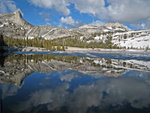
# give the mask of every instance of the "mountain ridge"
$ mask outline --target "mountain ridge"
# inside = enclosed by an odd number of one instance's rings
[[[0,17],[0,23],[1,23],[0,27],[2,28],[2,27],[7,25],[8,24],[13,24],[17,25],[14,27],[20,27],[25,30],[24,33],[25,35],[24,36],[27,37],[27,36],[30,37],[42,37],[45,33],[49,34],[49,37],[46,37],[46,39],[53,39],[54,37],[52,36],[50,36],[50,31],[60,30],[62,32],[66,32],[64,33],[63,34],[65,34],[67,35],[63,35],[62,36],[62,33],[59,33],[60,36],[57,36],[58,32],[57,32],[52,35],[57,35],[55,36],[56,38],[59,37],[68,36],[72,36],[72,34],[75,34],[77,32],[85,34],[86,33],[82,33],[86,31],[85,30],[90,33],[101,32],[102,28],[103,29],[101,26],[87,25],[89,24],[79,27],[80,28],[70,29],[65,29],[57,27],[50,26],[46,25],[34,26],[29,23],[23,19],[22,15],[20,10],[18,10],[12,13],[6,14],[1,14]],[[9,37],[8,33],[3,32],[3,34],[7,36],[8,35]],[[8,28],[12,31],[14,30],[12,29]],[[24,37],[23,36],[22,34],[20,37]],[[1,34],[2,32],[2,30],[0,30]],[[92,26],[94,27],[91,27]],[[15,32],[14,33],[15,35]],[[38,32],[40,33],[37,33]]]
[[[111,36],[112,37],[111,42],[112,40],[113,44],[118,46],[122,48],[136,48],[140,49],[150,48],[150,43],[149,45],[150,39],[150,30],[144,30],[134,31],[130,30],[125,26],[119,23],[108,23],[102,26],[98,26],[89,24],[78,27],[80,28],[66,29],[45,25],[38,26],[34,26],[23,19],[22,15],[20,10],[15,11],[15,12],[7,14],[0,14],[0,33],[8,37],[24,39],[26,38],[30,39],[39,38],[46,40],[51,40],[63,38],[68,37],[72,38],[76,38],[79,40],[86,42],[86,43],[101,42],[101,40],[104,44],[106,40],[109,40],[107,38]],[[146,45],[144,44],[145,42],[146,44]],[[133,43],[128,43],[131,42]],[[136,46],[139,45],[141,46]]]

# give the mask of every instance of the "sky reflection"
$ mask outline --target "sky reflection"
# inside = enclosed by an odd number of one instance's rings
[[[131,71],[126,76],[114,77],[104,77],[104,75],[99,74],[99,77],[95,77],[90,75],[86,75],[77,71],[69,70],[62,71],[47,73],[41,73],[35,72],[30,75],[26,77],[21,88],[11,85],[5,84],[1,84],[0,87],[2,93],[3,101],[2,99],[3,107],[3,113],[40,113],[41,111],[45,113],[48,112],[71,113],[78,113],[99,112],[112,113],[125,111],[130,112],[141,111],[145,112],[149,112],[150,102],[150,81],[149,72]]]

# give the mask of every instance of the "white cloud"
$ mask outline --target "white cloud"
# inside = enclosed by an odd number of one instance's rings
[[[146,19],[142,21],[132,24],[131,23],[131,27],[133,27],[133,28],[138,30],[141,29],[150,29],[150,18]]]
[[[0,13],[6,13],[15,11],[17,9],[16,6],[15,2],[12,0],[0,0]]]
[[[51,17],[50,13],[46,12],[39,12],[39,14],[45,21],[47,25],[55,24],[55,23],[51,18]]]
[[[78,24],[78,22],[74,20],[71,16],[67,16],[69,17],[61,17],[61,23],[63,23],[74,26],[76,24]]]
[[[120,22],[133,23],[143,19],[145,19],[149,17],[150,17],[150,12],[149,14],[150,8],[150,2],[149,0],[145,1],[147,0],[131,0],[133,1],[129,0],[108,0],[108,1],[110,4],[107,9],[107,13],[105,18],[111,17],[110,18],[111,21],[115,20]]]
[[[104,0],[85,0],[87,1],[83,0],[70,0],[70,2],[74,3],[76,8],[77,9],[82,13],[89,13],[95,16],[101,11],[99,10],[102,10],[104,8],[105,4]]]
[[[101,20],[104,20],[110,22],[117,22],[129,24],[135,24],[135,25],[142,21],[143,23],[143,25],[147,23],[148,18],[150,18],[150,12],[149,14],[150,8],[150,0],[111,0],[107,0],[108,4],[107,4],[108,6],[106,8],[106,1],[104,0],[64,0],[28,0],[34,5],[39,7],[51,9],[54,8],[59,12],[66,16],[69,16],[71,10],[67,7],[71,4],[74,4],[75,8],[82,13],[87,13],[93,16],[97,17]],[[70,23],[75,24],[74,23],[74,22],[71,18],[69,19],[69,17],[65,17],[71,22],[66,22],[64,23],[69,23],[69,25],[71,25]],[[146,29],[146,25],[142,27]],[[3,7],[3,4],[0,6]]]
[[[61,17],[60,22],[60,27],[64,27],[69,28],[78,27],[82,25],[83,25],[83,23],[78,21],[76,21],[70,16],[66,17]]]
[[[70,10],[66,7],[69,5],[67,1],[66,3],[66,0],[29,0],[30,2],[36,6],[44,8],[50,9],[54,7],[57,11],[63,13],[65,15],[69,15],[70,14]]]
[[[144,21],[150,17],[150,12],[149,14],[150,8],[150,1],[148,0],[114,0],[107,0],[109,4],[106,8],[105,6],[106,2],[103,0],[86,0],[86,3],[85,0],[79,0],[73,1],[75,0],[69,0],[70,2],[75,4],[75,8],[81,12],[82,13],[87,13],[95,16],[103,20],[107,20],[109,22],[118,22],[131,24],[135,24],[142,20],[144,24],[147,21]]]
[[[105,1],[103,0],[87,0],[85,3],[85,0],[79,0],[73,1],[75,0],[70,0],[70,2],[74,3],[76,8],[77,9],[82,13],[88,13],[98,17],[101,19],[106,19],[110,21],[114,21],[125,22],[131,23],[136,21],[150,17],[150,12],[149,14],[150,8],[150,1],[148,1],[142,0],[144,1],[138,0],[108,0],[109,6],[107,7],[105,7]]]
[[[106,23],[105,22],[97,20],[98,21],[96,21],[91,24],[98,26],[102,26]]]

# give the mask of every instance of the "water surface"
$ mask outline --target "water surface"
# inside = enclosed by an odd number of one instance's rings
[[[147,53],[132,53],[104,52],[92,52],[88,53],[84,52],[75,53],[61,52],[37,53],[32,52],[28,53],[18,53],[20,52],[7,56],[1,56],[0,69],[0,85],[1,109],[2,113],[150,113],[150,55]]]

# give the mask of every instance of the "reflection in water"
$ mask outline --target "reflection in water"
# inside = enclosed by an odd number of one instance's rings
[[[80,57],[68,56],[46,55],[12,55],[5,58],[4,66],[0,66],[0,91],[2,96],[3,112],[6,113],[58,113],[101,113],[128,113],[149,113],[150,111],[150,71],[150,61],[133,60],[121,60],[117,59]]]
[[[99,77],[99,73],[100,73],[106,76],[110,76],[116,77],[120,76],[124,74],[130,70],[137,70],[150,72],[150,61],[145,61],[129,60],[109,59],[99,58],[79,57],[69,56],[49,55],[12,55],[5,58],[5,60],[4,65],[0,67],[0,77],[1,75],[0,83],[9,83],[14,84],[18,86],[21,86],[23,79],[33,72],[39,72],[46,73],[70,69],[71,70],[75,70],[82,73],[96,77]]]
[[[53,72],[48,74],[40,73],[33,73],[24,80],[24,85],[20,88],[16,87],[12,85],[0,85],[3,93],[3,101],[5,101],[3,104],[4,108],[2,109],[7,113],[36,113],[40,113],[42,110],[44,113],[49,112],[74,113],[90,113],[97,112],[114,113],[118,112],[120,113],[125,112],[129,112],[133,113],[136,111],[142,111],[149,112],[150,102],[149,95],[150,97],[150,79],[149,75],[150,73],[146,72],[130,71],[130,73],[127,77],[123,77],[113,78],[111,77],[107,78],[103,76],[96,78],[92,77],[89,75],[85,75],[76,71],[67,70],[65,71]],[[144,79],[144,75],[148,79],[146,80]]]
[[[3,67],[4,67],[4,61],[5,63],[4,59],[5,61],[5,56],[1,54],[0,55],[0,66]]]

